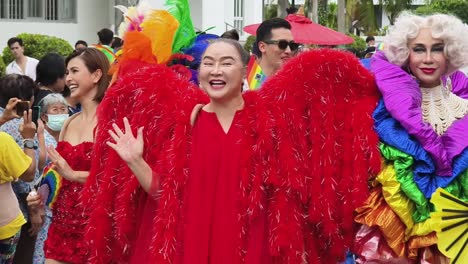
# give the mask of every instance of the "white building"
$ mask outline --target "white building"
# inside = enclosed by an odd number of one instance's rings
[[[115,29],[115,24],[121,21],[120,11],[116,10],[113,6],[121,4],[125,5],[134,4],[137,0],[33,0],[0,0],[0,50],[4,48],[8,39],[21,33],[31,33],[51,35],[66,39],[72,46],[77,40],[82,39],[92,44],[97,42],[97,31],[105,27]],[[197,30],[203,31],[214,26],[208,33],[221,34],[228,29],[236,28],[241,30],[244,25],[262,22],[264,0],[189,0],[193,22]],[[160,6],[165,0],[146,0],[154,7]]]
[[[0,50],[4,48],[8,39],[21,33],[36,33],[56,36],[65,39],[73,45],[77,40],[82,39],[92,44],[97,42],[97,31],[104,27],[115,29],[116,24],[120,23],[122,17],[119,11],[114,8],[115,5],[133,5],[139,0],[0,0]],[[269,3],[275,3],[277,0],[189,0],[193,22],[197,30],[203,31],[214,26],[208,33],[221,34],[228,29],[237,28],[242,35],[242,28],[246,25],[261,22],[263,17],[263,5]],[[387,16],[379,5],[379,0],[374,0],[378,24],[381,27],[389,24]],[[145,0],[155,7],[160,7],[166,0]],[[413,6],[423,5],[425,0],[413,0]],[[304,4],[304,0],[295,0],[296,5]],[[246,35],[240,37],[245,40]],[[337,0],[329,0],[333,2]]]

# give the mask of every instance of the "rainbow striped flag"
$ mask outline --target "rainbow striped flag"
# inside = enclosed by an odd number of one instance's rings
[[[54,168],[54,167],[51,162],[49,165],[44,168],[42,176],[42,181],[41,185],[47,185],[47,186],[49,190],[49,194],[46,200],[46,205],[50,206],[52,208],[57,199],[58,193],[61,187],[62,183],[62,178]]]
[[[248,85],[250,90],[256,90],[260,88],[263,83],[266,79],[266,75],[263,72],[260,66],[257,64],[255,56],[251,56],[247,68],[247,79]]]

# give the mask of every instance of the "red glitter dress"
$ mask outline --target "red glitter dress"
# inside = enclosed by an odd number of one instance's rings
[[[52,207],[53,215],[52,222],[48,232],[48,236],[44,248],[46,258],[69,263],[85,263],[87,250],[86,245],[83,239],[83,234],[87,217],[80,202],[80,194],[83,187],[83,184],[62,179],[62,185],[53,208]],[[75,146],[65,141],[58,142],[56,149],[68,163],[73,170],[78,171],[89,171],[91,166],[91,155],[93,147],[93,142],[84,142]]]

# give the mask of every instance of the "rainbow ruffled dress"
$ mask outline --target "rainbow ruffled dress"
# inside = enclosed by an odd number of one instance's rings
[[[373,182],[371,193],[364,205],[357,209],[356,222],[363,224],[357,235],[356,251],[362,260],[389,259],[401,258],[414,261],[429,262],[446,259],[444,255],[438,250],[436,244],[441,248],[437,233],[440,229],[440,220],[432,216],[435,209],[431,199],[438,188],[442,188],[461,201],[468,201],[468,138],[466,134],[468,130],[468,115],[453,122],[443,134],[438,135],[431,125],[424,121],[422,107],[422,93],[416,80],[401,68],[387,61],[383,53],[378,53],[372,58],[371,69],[375,75],[377,84],[382,94],[382,99],[374,112],[375,128],[380,140],[380,150],[383,161],[382,170]],[[462,99],[468,99],[468,80],[463,73],[457,72],[451,75],[453,94]]]

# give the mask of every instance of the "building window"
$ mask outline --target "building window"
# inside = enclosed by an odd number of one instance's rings
[[[24,9],[23,0],[0,0],[0,18],[5,19],[23,19],[24,17]]]
[[[48,20],[58,20],[58,0],[45,0],[46,3],[45,8],[46,13],[45,15],[45,19]]]
[[[244,19],[244,0],[234,0],[234,28],[238,31],[240,35],[243,35]]]
[[[76,5],[75,0],[60,0],[59,3],[59,19],[62,20],[71,20],[75,18],[75,9]]]
[[[37,22],[38,20],[67,22],[76,19],[76,0],[0,0],[0,19],[19,20],[32,21]]]
[[[34,18],[40,17],[38,18],[42,17],[42,1],[40,0],[28,0],[28,17],[36,17]]]

